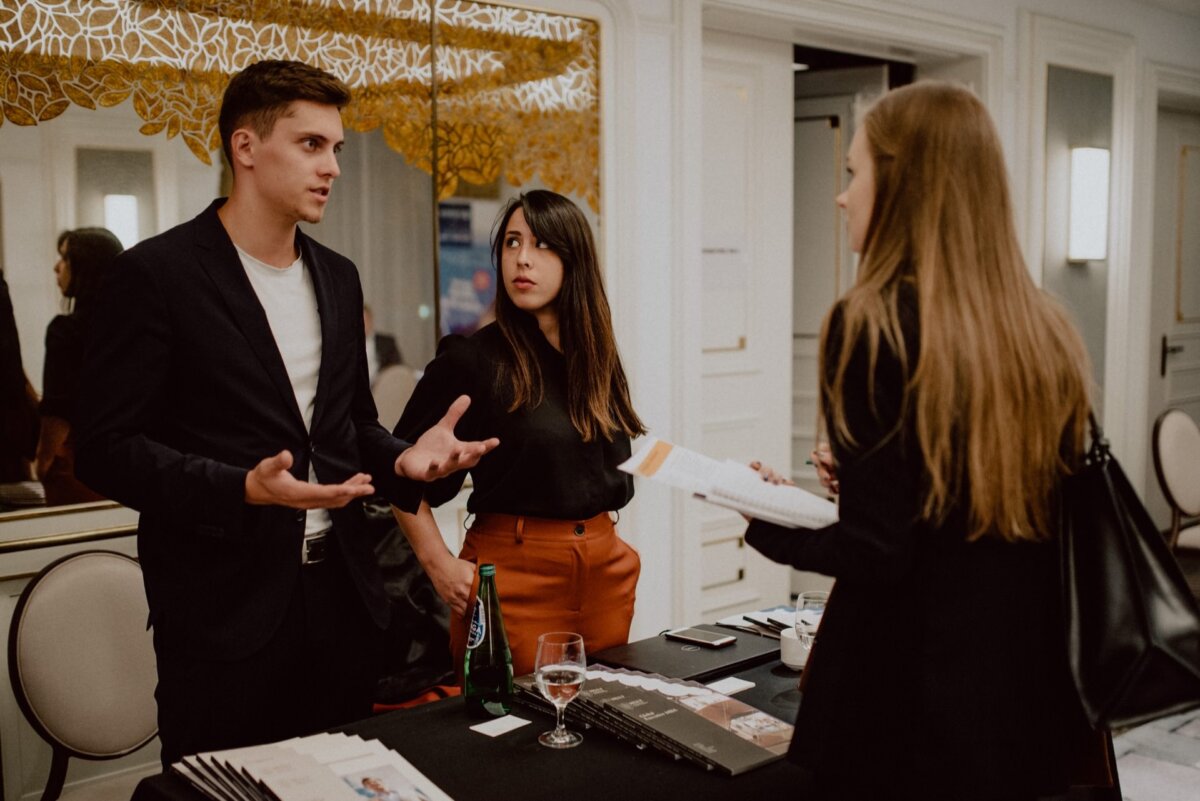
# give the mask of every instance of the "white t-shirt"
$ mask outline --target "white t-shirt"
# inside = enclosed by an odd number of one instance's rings
[[[321,360],[322,338],[319,311],[311,273],[299,256],[289,267],[280,268],[264,263],[237,247],[244,269],[266,314],[275,341],[281,355],[306,428],[311,428]],[[314,509],[307,512],[305,530],[307,536],[326,530],[332,525],[328,509]],[[317,483],[314,466],[310,463],[309,482]]]

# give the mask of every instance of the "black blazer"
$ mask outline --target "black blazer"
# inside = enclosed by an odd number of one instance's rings
[[[1068,676],[1063,623],[1060,617],[1056,550],[1053,544],[1011,544],[992,538],[966,541],[968,498],[961,497],[948,519],[938,525],[920,521],[920,497],[927,478],[911,413],[904,414],[901,403],[906,376],[898,359],[882,340],[873,372],[865,339],[857,343],[848,367],[843,393],[853,444],[830,432],[841,494],[839,523],[816,531],[787,529],[754,520],[745,540],[773,560],[837,577],[809,668],[789,756],[816,775],[821,799],[1010,799],[1064,791],[1074,743],[1087,732]],[[920,350],[915,301],[902,296],[902,319],[910,368]],[[839,308],[831,321],[826,365],[837,365],[841,332]]]
[[[322,356],[311,431],[307,431],[264,311],[217,213],[221,199],[198,216],[121,254],[98,310],[81,380],[76,473],[97,491],[140,511],[138,546],[158,646],[211,657],[239,658],[264,643],[280,621],[299,575],[304,512],[276,506],[251,506],[244,502],[245,474],[262,459],[286,448],[294,455],[293,475],[306,481],[311,461],[320,483],[339,483],[361,470],[372,474],[376,490],[401,507],[416,511],[421,487],[395,477],[392,463],[407,445],[379,426],[367,379],[361,289],[354,264],[297,231],[297,243],[314,281],[321,321]],[[360,502],[332,512],[334,534],[354,582],[377,625],[386,626],[390,615]]]

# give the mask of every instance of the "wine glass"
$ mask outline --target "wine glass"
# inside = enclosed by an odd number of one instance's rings
[[[566,729],[563,722],[565,706],[578,694],[584,683],[586,667],[585,651],[583,638],[579,634],[567,632],[551,632],[539,635],[535,666],[535,678],[539,691],[555,707],[557,720],[555,729],[541,734],[538,741],[543,745],[555,749],[571,748],[582,742],[583,738],[581,734]]]
[[[796,634],[805,653],[805,662],[810,653],[824,612],[829,593],[824,591],[807,591],[799,594],[796,607],[794,626]]]

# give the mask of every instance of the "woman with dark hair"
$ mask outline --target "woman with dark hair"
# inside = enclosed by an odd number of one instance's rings
[[[77,383],[87,339],[87,329],[93,306],[115,258],[123,249],[119,240],[108,229],[92,227],[63,232],[58,238],[57,249],[59,256],[54,268],[57,284],[64,300],[65,313],[55,317],[47,327],[43,379],[43,396],[40,406],[41,426],[36,459],[36,476],[44,485],[47,505],[79,503],[103,499],[76,479],[74,473],[74,448],[71,430],[77,396]]]
[[[885,94],[866,114],[848,150],[849,186],[836,200],[845,211],[851,246],[861,255],[856,282],[829,312],[821,337],[821,413],[829,433],[833,465],[821,469],[827,487],[836,475],[841,519],[827,528],[803,532],[753,520],[745,541],[774,560],[837,578],[808,667],[790,757],[808,770],[815,786],[808,799],[1031,800],[1064,792],[1078,745],[1099,742],[1088,732],[1068,671],[1057,556],[1056,498],[1062,479],[1082,462],[1090,379],[1084,343],[1061,305],[1034,285],[1019,250],[1000,141],[984,105],[965,87],[923,81]]]
[[[516,674],[533,672],[538,634],[557,629],[582,633],[589,652],[627,642],[640,563],[637,553],[617,536],[610,514],[625,506],[633,495],[632,478],[615,468],[630,455],[630,438],[646,431],[632,404],[613,334],[608,303],[590,228],[581,211],[566,197],[540,189],[523,194],[505,205],[493,234],[493,258],[499,274],[495,321],[469,337],[444,337],[397,426],[396,436],[415,437],[438,420],[437,408],[465,393],[473,399],[458,428],[459,437],[499,438],[501,444],[472,470],[473,488],[467,510],[475,516],[458,559],[446,548],[430,509],[456,496],[465,478],[464,472],[428,484],[420,510],[414,515],[393,511],[439,594],[451,608],[451,645],[457,671],[462,669],[467,630],[464,617],[474,593],[475,563],[496,563],[496,579]]]

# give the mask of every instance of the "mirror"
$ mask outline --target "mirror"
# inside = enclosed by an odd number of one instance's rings
[[[44,389],[47,327],[56,316],[70,312],[54,277],[59,233],[86,226],[106,226],[128,245],[192,218],[228,187],[215,121],[221,94],[231,74],[260,58],[296,58],[332,71],[351,84],[355,99],[342,113],[347,135],[334,195],[323,223],[309,231],[317,240],[356,261],[374,331],[389,338],[400,361],[418,370],[430,360],[442,333],[469,332],[488,319],[495,278],[486,244],[500,203],[522,189],[545,187],[570,196],[589,216],[599,238],[599,23],[593,20],[489,3],[378,0],[367,7],[354,0],[57,0],[18,10],[0,9],[0,73],[7,91],[0,101],[0,265],[11,293],[24,370],[37,393]],[[20,494],[0,511],[37,500]]]
[[[1096,411],[1102,414],[1105,379],[1109,268],[1107,250],[1109,164],[1105,159],[1093,186],[1087,187],[1079,154],[1101,152],[1106,158],[1113,146],[1113,76],[1050,64],[1047,70],[1045,156],[1045,210],[1046,228],[1043,245],[1043,286],[1068,306],[1084,338],[1097,387]],[[1093,224],[1098,244],[1078,250],[1079,214],[1093,200],[1103,200],[1102,208],[1092,209],[1102,217]]]

